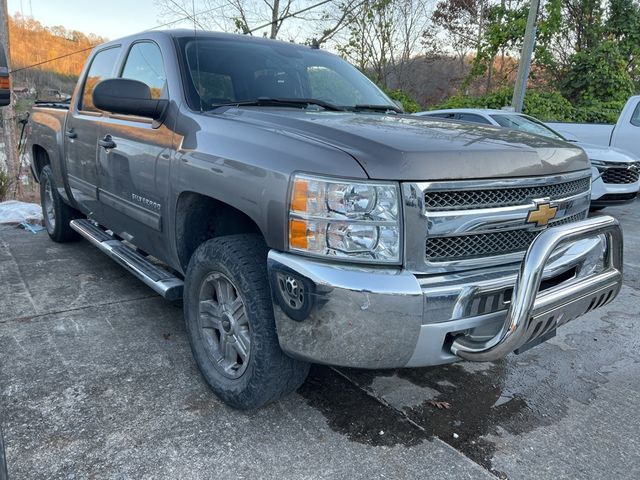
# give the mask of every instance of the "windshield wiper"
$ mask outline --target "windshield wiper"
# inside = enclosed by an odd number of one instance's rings
[[[282,98],[260,97],[254,100],[250,100],[217,104],[212,105],[212,110],[216,110],[223,107],[257,106],[276,106],[278,107],[285,106],[302,107],[317,106],[330,111],[345,111],[345,109],[319,99],[303,98]]]
[[[394,106],[388,105],[359,104],[350,107],[350,110],[355,111],[370,111],[386,113],[389,112],[399,113],[403,113],[399,108]]]

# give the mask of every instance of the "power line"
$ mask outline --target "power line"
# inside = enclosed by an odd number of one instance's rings
[[[301,14],[330,2],[334,0],[324,0],[322,1],[294,12],[285,15],[277,19],[254,28],[245,33],[251,34],[256,31],[267,27],[273,24]],[[196,23],[195,16],[210,13],[223,7],[218,5],[217,7],[206,10],[182,17],[164,24],[149,28],[138,33],[141,33],[169,26],[190,19]],[[97,44],[89,47],[33,64],[28,66],[13,70],[9,73],[14,73],[39,66],[44,64],[64,58],[93,49]]]
[[[64,58],[93,49],[98,45],[94,45],[72,52],[39,62],[38,63],[12,70],[10,73],[14,73],[39,66],[44,64]],[[172,21],[143,30],[140,33],[157,29],[173,25],[173,24],[181,22],[188,19],[192,18],[191,14]],[[195,15],[205,14],[221,8],[219,5],[218,7],[199,12]]]
[[[95,45],[83,49],[66,54],[53,58],[24,67],[19,68],[17,69],[11,70],[11,74],[28,69],[32,68],[57,60],[71,56],[80,53],[93,49]]]

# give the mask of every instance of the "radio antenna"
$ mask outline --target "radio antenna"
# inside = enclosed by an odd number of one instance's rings
[[[194,34],[194,38],[196,53],[197,84],[197,93],[199,101],[200,111],[203,111],[201,91],[202,91],[201,81],[200,66],[199,59],[200,61],[199,52],[199,43],[197,37],[197,26],[195,6],[195,0],[192,0],[192,14]]]

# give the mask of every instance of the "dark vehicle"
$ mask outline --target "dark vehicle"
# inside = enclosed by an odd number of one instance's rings
[[[561,141],[489,127],[405,115],[387,96],[355,68],[335,55],[303,46],[245,36],[187,31],[142,33],[96,47],[88,61],[69,104],[38,104],[32,111],[30,145],[34,175],[40,181],[45,224],[53,241],[64,242],[83,236],[167,299],[183,299],[188,336],[198,367],[217,395],[232,407],[256,408],[296,389],[306,377],[311,362],[362,368],[387,368],[437,365],[462,359],[488,361],[528,348],[553,336],[558,326],[614,299],[621,287],[622,242],[619,224],[609,216],[588,219],[591,171],[583,150]]]

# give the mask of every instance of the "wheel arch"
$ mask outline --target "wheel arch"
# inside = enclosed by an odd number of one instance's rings
[[[192,255],[200,244],[208,240],[223,236],[248,233],[258,234],[265,238],[264,233],[253,218],[235,207],[216,198],[193,191],[182,191],[176,200],[175,227],[174,231],[175,237],[177,258],[181,268],[185,272]]]
[[[38,182],[40,181],[40,175],[45,165],[50,165],[51,163],[49,154],[46,149],[42,146],[38,144],[32,144],[32,169],[35,180]]]

